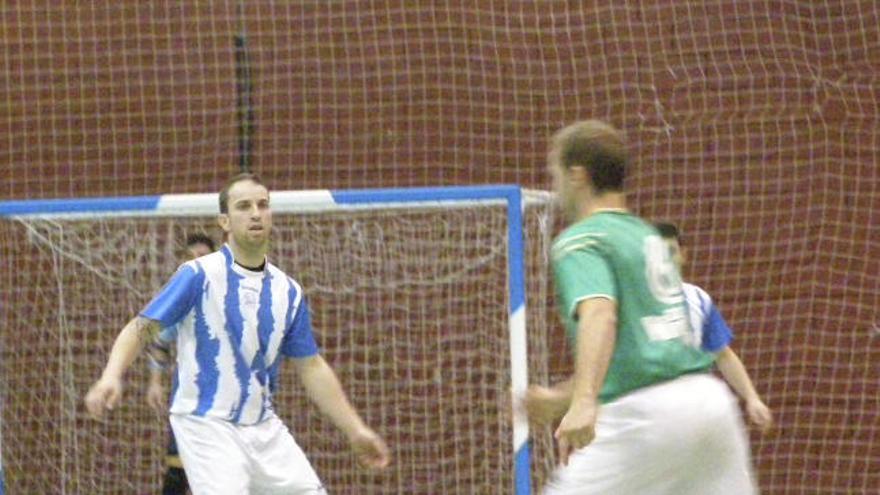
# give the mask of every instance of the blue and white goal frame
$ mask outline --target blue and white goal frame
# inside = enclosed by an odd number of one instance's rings
[[[526,320],[524,219],[523,214],[526,196],[520,186],[509,185],[376,189],[280,191],[271,193],[272,212],[313,212],[370,208],[448,207],[478,205],[505,205],[507,214],[507,262],[509,326],[512,396],[514,401],[526,391],[528,379]],[[67,218],[183,216],[209,216],[218,214],[218,201],[216,193],[194,194],[64,199],[0,201],[0,217],[49,218]],[[531,494],[529,433],[527,421],[518,407],[513,407],[513,458],[515,495]]]

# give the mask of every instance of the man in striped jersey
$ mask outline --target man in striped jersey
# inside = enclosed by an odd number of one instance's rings
[[[733,339],[733,333],[720,313],[708,293],[698,286],[688,283],[683,283],[683,291],[686,299],[692,330],[691,345],[715,355],[716,359],[715,364],[725,380],[743,401],[748,418],[763,431],[767,431],[772,425],[772,414],[756,390],[743,364],[735,352],[730,347],[730,343]],[[672,223],[658,222],[653,224],[669,247],[671,257],[681,271],[686,261],[686,257],[681,242],[679,229]]]
[[[100,379],[92,386],[85,399],[89,412],[97,419],[118,403],[121,395],[123,374],[146,344],[152,341],[160,328],[177,327],[177,386],[170,408],[170,420],[190,486],[195,495],[284,494],[310,494],[325,493],[319,479],[286,427],[274,413],[271,400],[282,356],[291,358],[306,392],[319,409],[345,434],[360,463],[379,469],[389,464],[390,455],[384,441],[365,424],[349,402],[333,370],[320,355],[313,336],[307,301],[299,284],[266,260],[272,225],[269,191],[254,174],[241,174],[231,179],[219,194],[219,222],[229,240],[219,251],[183,264],[156,297],[120,332]]]
[[[715,357],[689,344],[691,332],[685,307],[680,276],[667,247],[654,228],[627,209],[623,182],[630,158],[620,132],[601,121],[582,121],[556,132],[551,143],[549,165],[561,208],[571,224],[554,242],[551,258],[559,308],[574,355],[574,377],[553,387],[531,387],[524,402],[531,419],[562,417],[555,434],[562,464],[545,487],[545,495],[569,494],[746,495],[754,493],[747,446],[735,400],[726,385],[708,372]]]

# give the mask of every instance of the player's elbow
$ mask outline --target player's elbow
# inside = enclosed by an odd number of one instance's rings
[[[716,353],[716,362],[720,367],[725,363],[733,362],[738,359],[736,355],[729,346],[726,346]]]

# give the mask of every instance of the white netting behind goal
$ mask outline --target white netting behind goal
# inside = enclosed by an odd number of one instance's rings
[[[276,213],[272,261],[300,281],[311,299],[314,325],[324,354],[339,375],[353,403],[390,443],[395,461],[387,472],[377,475],[358,470],[341,435],[306,400],[289,364],[283,370],[276,406],[332,493],[510,493],[513,479],[509,392],[510,374],[508,329],[505,208],[498,205],[438,210],[396,210],[294,215]],[[102,424],[88,419],[81,398],[104,364],[111,344],[123,324],[140,309],[176,268],[181,241],[192,232],[218,233],[211,219],[168,218],[154,219],[115,218],[83,221],[0,221],[0,274],[2,356],[0,360],[0,382],[5,383],[3,419],[4,459],[10,493],[157,493],[166,440],[167,420],[149,411],[145,401],[146,373],[144,359],[138,359],[127,378],[123,404]],[[529,327],[533,374],[546,372],[546,269],[544,261],[550,222],[547,206],[527,207]]]

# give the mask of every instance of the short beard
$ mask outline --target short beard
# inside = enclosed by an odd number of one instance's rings
[[[232,235],[234,240],[237,245],[249,251],[255,251],[263,249],[267,249],[270,241],[270,236],[267,235],[262,241],[257,241],[249,239],[246,234],[241,238],[237,237],[239,236]]]

